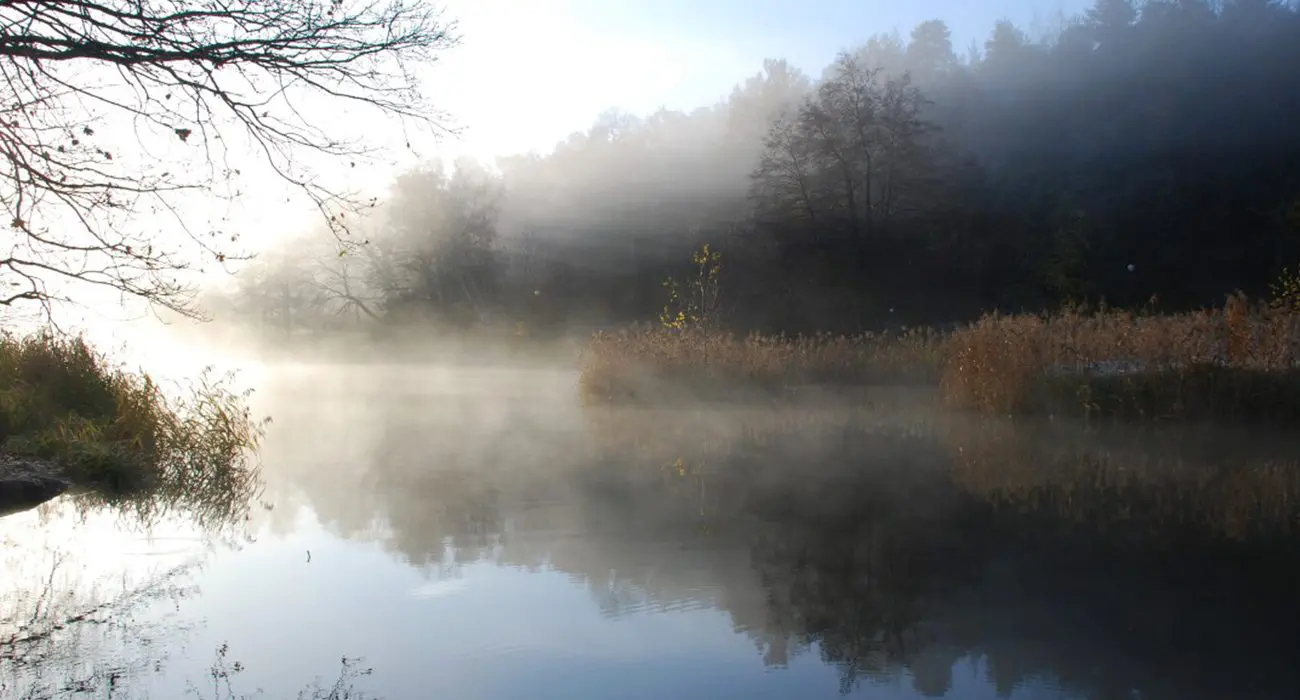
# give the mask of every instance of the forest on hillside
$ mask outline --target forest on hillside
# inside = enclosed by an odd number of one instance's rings
[[[494,166],[462,161],[446,168],[432,165],[400,176],[375,214],[344,241],[323,230],[266,253],[236,276],[234,289],[209,301],[212,312],[279,334],[418,319],[456,325],[525,323],[534,331],[654,320],[665,301],[664,279],[690,273],[692,251],[705,242],[721,254],[720,319],[733,329],[772,332],[847,332],[897,325],[943,324],[971,319],[984,310],[1041,310],[1080,300],[1172,310],[1217,305],[1234,290],[1267,297],[1271,282],[1300,262],[1300,3],[1262,0],[1100,0],[1053,35],[1033,39],[1009,21],[997,21],[981,47],[958,53],[943,20],[926,21],[908,32],[873,36],[812,76],[774,58],[717,103],[691,111],[633,115],[611,110],[546,153],[501,157]]]

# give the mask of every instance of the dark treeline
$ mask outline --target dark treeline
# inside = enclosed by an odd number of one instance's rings
[[[811,77],[782,60],[770,60],[723,101],[688,113],[665,111],[641,117],[611,111],[546,154],[501,158],[495,170],[469,163],[403,175],[364,237],[370,241],[340,257],[324,236],[317,256],[301,246],[245,275],[233,304],[278,329],[339,323],[338,319],[437,317],[459,321],[523,320],[535,329],[653,319],[664,303],[663,279],[689,273],[691,249],[706,241],[722,252],[724,322],[739,328],[773,331],[854,330],[889,324],[938,323],[966,319],[984,309],[1039,309],[1081,299],[1136,306],[1156,295],[1165,310],[1217,304],[1234,288],[1262,297],[1282,269],[1300,260],[1300,5],[1262,0],[1100,0],[1054,35],[1035,40],[1006,20],[998,22],[981,46],[959,55],[942,20],[925,21],[906,35],[876,35]]]

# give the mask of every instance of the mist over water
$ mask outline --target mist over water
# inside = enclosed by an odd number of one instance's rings
[[[449,698],[1107,698],[1188,700],[1300,697],[1300,434],[1236,422],[1246,406],[1297,409],[1300,293],[1300,4],[1291,2],[1105,1],[1043,33],[991,18],[973,43],[975,14],[888,32],[870,21],[836,53],[847,10],[823,36],[812,10],[710,9],[683,35],[687,12],[570,3],[567,11],[466,8],[470,27],[491,34],[447,81],[492,98],[466,100],[491,124],[528,121],[489,164],[482,141],[454,164],[410,143],[385,166],[336,162],[338,178],[377,196],[373,206],[308,220],[278,210],[283,181],[250,180],[228,241],[255,241],[257,260],[177,260],[213,323],[122,321],[121,279],[82,297],[96,307],[71,325],[111,358],[214,413],[242,405],[183,393],[210,368],[246,390],[253,417],[268,416],[257,492],[242,509],[245,481],[202,468],[171,470],[170,491],[152,501],[63,483],[60,497],[0,517],[0,700],[71,698]],[[740,43],[784,49],[734,74],[734,88],[688,105],[632,110],[679,77],[693,94],[721,79],[704,62],[742,63]],[[537,152],[517,153],[591,99],[597,82],[617,83],[624,107],[595,112]],[[49,396],[10,400],[46,367],[38,354],[0,390],[4,421]],[[994,309],[1055,313],[1000,317],[954,353],[950,332]],[[956,366],[976,414],[939,406]],[[1038,382],[1044,384],[1043,418],[1004,417]],[[81,408],[73,401],[41,427],[41,438],[69,434]],[[1168,415],[1200,402],[1224,423],[1172,425]],[[1096,418],[1107,401],[1133,404],[1143,427]],[[148,429],[102,443],[148,451]],[[1094,318],[1076,310],[1078,299],[1119,304]],[[121,392],[101,402],[106,425],[122,415]],[[634,16],[660,24],[619,34]],[[27,280],[13,254],[1,266]],[[122,204],[123,222],[148,219]],[[1067,404],[1088,422],[1060,418]]]
[[[314,678],[334,679],[343,655],[374,671],[356,685],[379,697],[604,697],[837,697],[1293,697],[1300,684],[1295,637],[1299,484],[1295,437],[1243,429],[1124,429],[953,416],[896,392],[879,409],[830,400],[787,410],[755,405],[691,405],[615,409],[580,405],[572,368],[563,364],[394,364],[339,362],[267,364],[259,369],[255,408],[275,416],[263,449],[265,490],[242,538],[213,543],[178,518],[141,529],[126,512],[79,508],[74,494],[0,521],[5,550],[4,629],[52,629],[47,640],[0,648],[4,697],[63,697],[80,683],[135,697],[179,697],[191,682],[203,690],[225,642],[235,690],[289,698]],[[85,612],[103,624],[56,622]]]

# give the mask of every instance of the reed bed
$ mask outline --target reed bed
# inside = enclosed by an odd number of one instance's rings
[[[930,329],[849,336],[738,336],[720,331],[643,327],[594,335],[583,354],[580,385],[583,398],[593,403],[654,403],[666,399],[793,399],[795,389],[814,386],[841,391],[853,387],[937,386],[946,407],[997,414],[1030,414],[1153,420],[1255,420],[1288,421],[1300,418],[1300,314],[1280,306],[1252,305],[1242,294],[1234,294],[1222,308],[1174,315],[1074,307],[1050,314],[989,314],[949,334]]]
[[[927,329],[849,336],[824,335],[788,337],[753,334],[743,337],[721,331],[637,327],[616,332],[595,334],[583,353],[580,385],[583,398],[597,402],[646,401],[664,397],[710,399],[733,397],[778,396],[790,388],[805,385],[850,386],[937,384],[942,365],[944,344],[942,334]]]
[[[942,395],[949,406],[1003,414],[1030,413],[1157,419],[1292,419],[1300,417],[1300,315],[1284,309],[1252,305],[1240,294],[1230,297],[1224,308],[1172,315],[1154,315],[1103,309],[1093,312],[1073,308],[1051,315],[987,315],[950,336],[941,381]]]

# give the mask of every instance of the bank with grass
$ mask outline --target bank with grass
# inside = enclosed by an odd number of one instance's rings
[[[1103,309],[1089,312],[1075,308],[1043,315],[987,315],[948,338],[948,357],[941,379],[942,393],[949,406],[1005,414],[1039,414],[1121,418],[1129,420],[1237,420],[1286,422],[1300,419],[1300,314],[1284,306],[1251,303],[1242,294],[1234,294],[1222,308],[1178,314],[1159,314]]]
[[[741,336],[701,326],[675,327],[665,324],[594,335],[583,354],[580,383],[581,396],[589,403],[652,403],[665,399],[783,399],[793,387],[816,385],[829,391],[898,385],[933,386],[941,404],[947,408],[1005,415],[1043,415],[1134,420],[1239,420],[1285,422],[1300,419],[1300,313],[1285,304],[1252,304],[1243,294],[1233,294],[1222,308],[1175,314],[1072,307],[1046,314],[989,314],[949,332],[917,328],[894,333],[807,337]]]
[[[26,336],[0,335],[0,512],[31,506],[70,488],[84,498],[108,500],[135,499],[141,507],[159,509],[184,503],[207,511],[207,515],[226,518],[246,504],[259,485],[255,456],[263,425],[250,415],[245,394],[231,390],[228,379],[216,379],[206,373],[189,386],[166,391],[147,374],[117,366],[81,338],[46,331]]]

